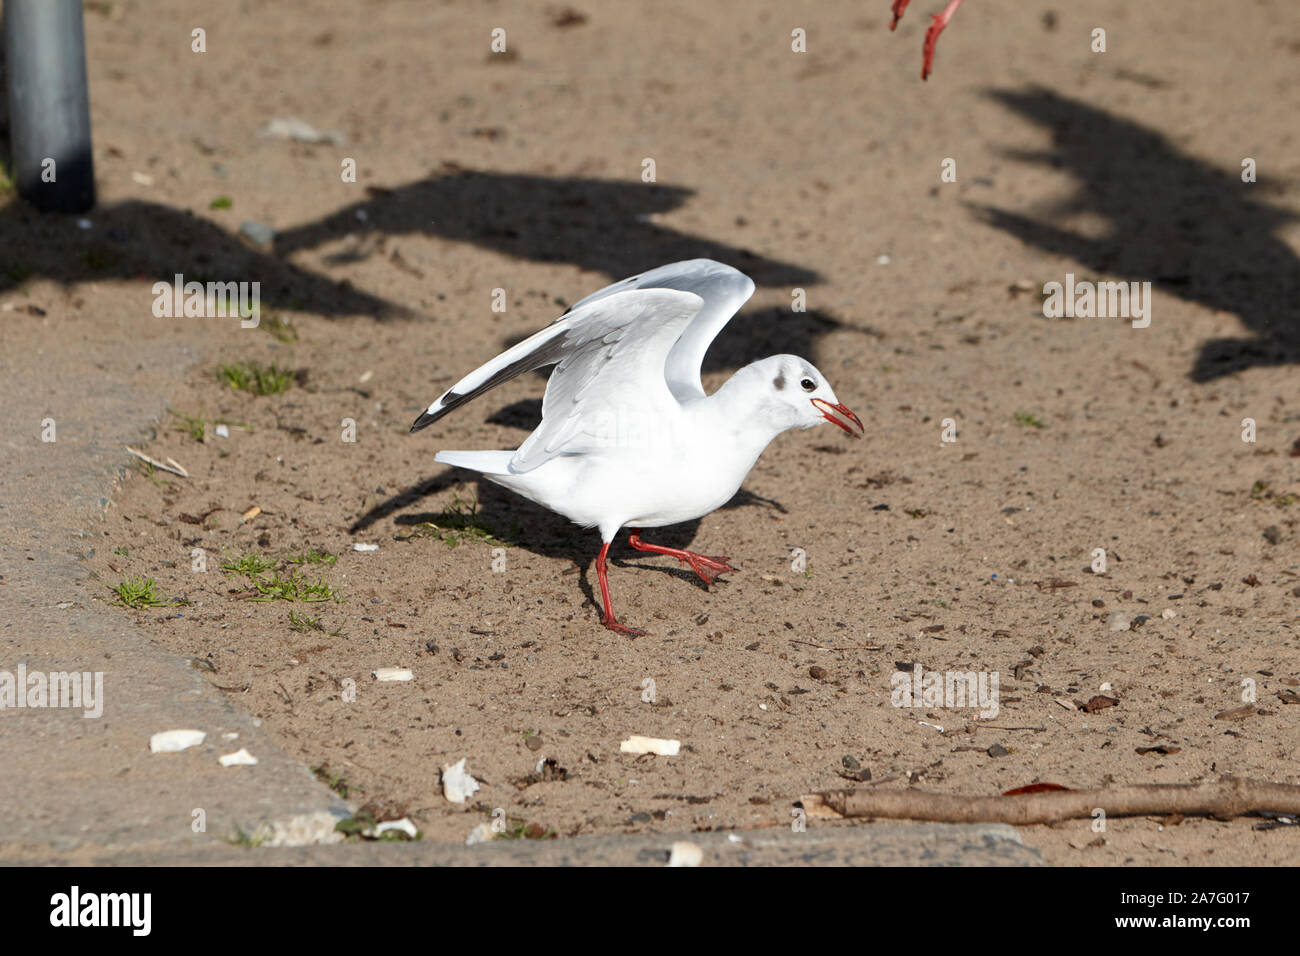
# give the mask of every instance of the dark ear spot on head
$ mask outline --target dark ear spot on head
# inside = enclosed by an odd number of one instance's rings
[[[777,377],[773,381],[774,387],[778,390],[783,390],[786,384],[786,382],[783,373],[778,373]]]

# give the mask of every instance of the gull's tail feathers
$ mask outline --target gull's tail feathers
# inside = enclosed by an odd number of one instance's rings
[[[449,450],[438,452],[435,457],[436,462],[475,471],[488,475],[510,475],[509,464],[516,452],[509,450]]]

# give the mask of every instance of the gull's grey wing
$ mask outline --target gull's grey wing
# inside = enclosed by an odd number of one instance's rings
[[[699,295],[679,290],[656,288],[615,292],[578,305],[552,324],[470,373],[436,400],[414,423],[411,430],[418,431],[486,391],[525,372],[554,364],[543,401],[543,421],[513,456],[510,466],[512,472],[529,471],[557,454],[587,449],[613,421],[628,414],[653,420],[680,408],[664,377],[665,362],[680,337],[705,305]]]
[[[611,295],[635,289],[671,289],[694,293],[703,300],[703,307],[670,350],[664,369],[666,382],[673,395],[680,401],[705,397],[700,375],[703,358],[711,342],[730,319],[753,294],[756,286],[750,278],[734,268],[710,259],[693,259],[669,264],[620,281],[587,296],[574,305],[571,312]]]

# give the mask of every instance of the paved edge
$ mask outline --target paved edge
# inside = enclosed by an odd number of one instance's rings
[[[52,857],[15,861],[45,864],[80,863],[124,865],[246,866],[666,866],[675,843],[688,843],[700,850],[699,866],[1046,866],[1038,851],[1024,845],[1017,830],[1005,824],[927,824],[883,823],[815,828],[801,833],[780,829],[701,833],[592,835],[541,841],[495,841],[475,846],[440,843],[370,843],[273,849],[263,848],[207,847],[165,854],[163,859],[146,850],[70,860]]]

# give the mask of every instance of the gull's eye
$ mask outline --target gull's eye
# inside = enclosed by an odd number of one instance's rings
[[[804,378],[800,383],[801,387],[806,391],[810,392],[815,390],[817,386],[815,382],[808,378]]]

